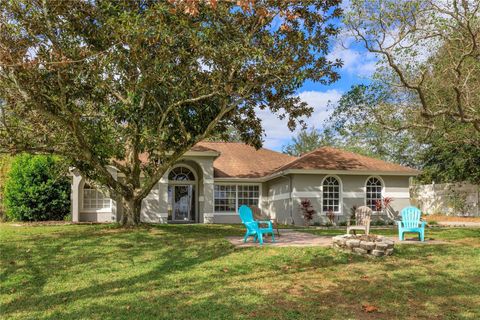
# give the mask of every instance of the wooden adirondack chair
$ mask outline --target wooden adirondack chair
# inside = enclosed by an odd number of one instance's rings
[[[371,219],[372,211],[369,207],[365,206],[360,206],[362,207],[357,208],[355,212],[355,225],[353,226],[350,225],[350,217],[347,221],[347,234],[349,234],[351,229],[355,235],[356,234],[356,230],[362,230],[367,236],[369,233],[370,223]]]
[[[274,229],[277,231],[277,235],[280,236],[277,220],[276,219],[272,219],[269,217],[263,214],[260,208],[256,206],[250,206],[248,207],[252,210],[254,219],[258,221],[271,221]]]
[[[421,212],[417,207],[410,206],[401,210],[402,221],[397,221],[398,228],[399,234],[399,239],[403,241],[405,232],[413,232],[419,234],[420,241],[424,241],[424,233],[426,221],[420,221],[421,216]]]
[[[271,221],[255,221],[253,218],[253,214],[251,209],[247,205],[242,205],[239,209],[239,214],[241,219],[247,230],[244,237],[244,242],[247,242],[248,237],[253,236],[254,238],[254,242],[259,241],[260,245],[263,245],[263,235],[271,233],[272,237],[272,242],[275,242],[273,227]],[[260,228],[259,223],[263,224],[267,224],[269,226],[266,228]]]

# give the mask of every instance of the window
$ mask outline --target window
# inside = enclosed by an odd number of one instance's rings
[[[192,171],[189,169],[185,167],[180,166],[180,167],[173,168],[170,172],[168,176],[168,179],[172,181],[195,181],[195,177]]]
[[[338,180],[334,177],[327,177],[323,182],[323,212],[327,212],[331,210],[336,213],[340,213],[340,185]]]
[[[238,207],[242,205],[253,206],[259,206],[260,189],[259,185],[214,185],[214,192],[215,212],[236,212]]]
[[[374,177],[367,179],[366,188],[366,204],[368,207],[374,211],[376,211],[376,202],[378,201],[382,201],[382,192],[383,186],[381,180],[375,177]]]
[[[101,192],[93,188],[86,184],[83,190],[83,209],[88,210],[94,210],[111,209],[111,199],[106,196]]]
[[[214,190],[215,212],[236,212],[236,185],[214,185]]]
[[[238,208],[242,205],[253,206],[258,206],[259,200],[259,186],[257,185],[238,185]]]

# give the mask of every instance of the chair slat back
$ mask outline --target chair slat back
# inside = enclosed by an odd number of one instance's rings
[[[420,223],[421,213],[421,212],[418,208],[411,206],[410,206],[403,209],[402,209],[401,213],[403,226],[406,228],[417,228]]]
[[[247,206],[246,205],[242,205],[239,209],[239,214],[242,221],[242,223],[246,224],[246,223],[254,221],[253,216],[252,210]]]
[[[357,227],[358,226],[366,226],[370,224],[371,214],[372,216],[372,211],[369,207],[365,206],[360,206],[360,208],[359,206],[355,212],[356,222]]]

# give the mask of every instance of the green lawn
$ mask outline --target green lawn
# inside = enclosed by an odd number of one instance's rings
[[[336,252],[328,248],[250,248],[234,249],[223,236],[243,233],[241,226],[197,225],[164,225],[125,230],[103,225],[26,226],[2,224],[0,228],[1,272],[0,310],[2,319],[299,319],[480,319],[480,229],[445,229],[427,230],[427,237],[449,241],[449,245],[398,246],[395,255],[382,259],[370,259]],[[361,309],[365,305],[377,307],[378,311],[367,314]],[[329,230],[312,232],[322,234],[336,232]]]

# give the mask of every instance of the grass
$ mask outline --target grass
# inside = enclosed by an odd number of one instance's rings
[[[3,223],[0,227],[1,270],[0,312],[3,319],[270,319],[480,319],[480,229],[442,229],[428,230],[427,236],[448,241],[447,245],[397,246],[394,256],[375,260],[337,252],[329,248],[235,248],[223,238],[228,235],[241,235],[243,230],[240,226],[200,225],[165,225],[126,230],[106,225],[17,226]],[[363,305],[379,309],[368,314],[362,310]],[[314,230],[319,234],[334,234],[333,230]],[[373,232],[389,233],[388,229]]]

